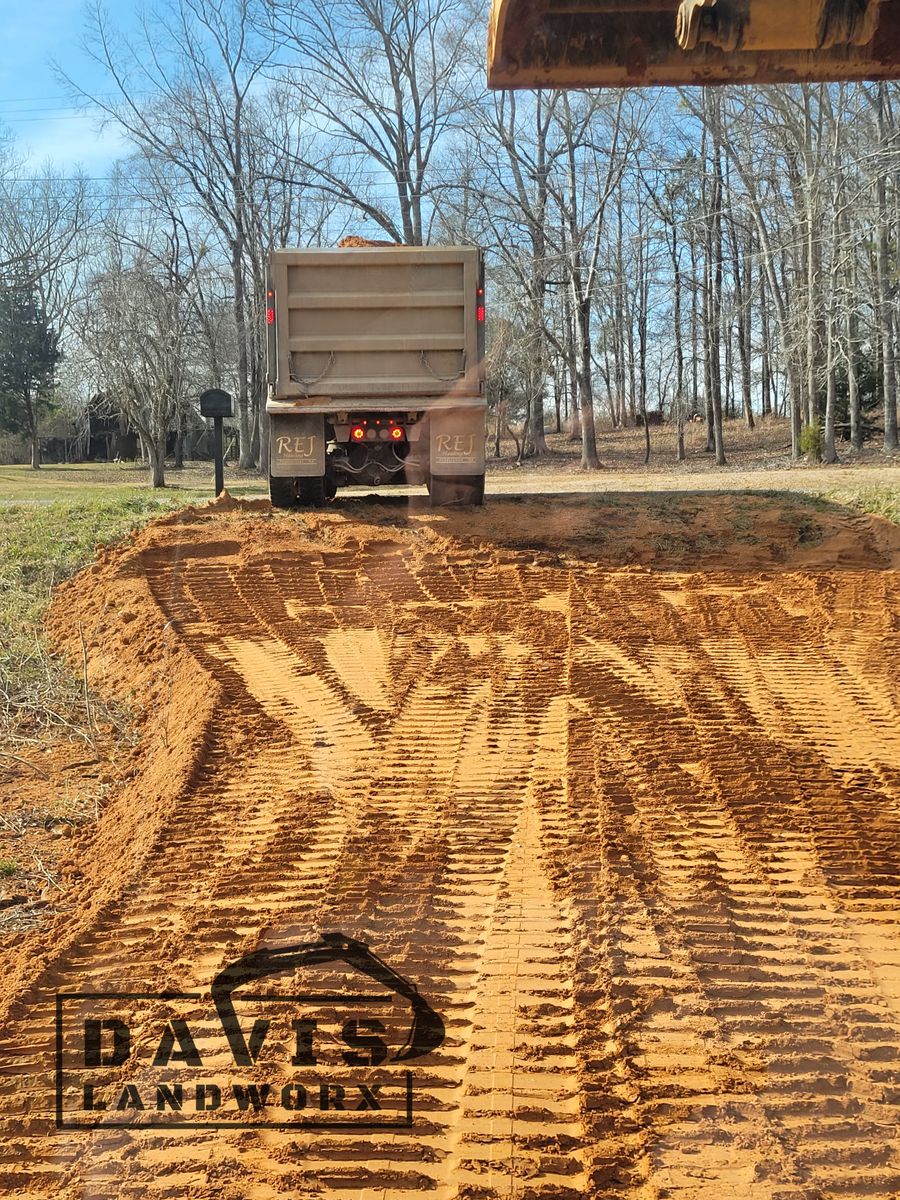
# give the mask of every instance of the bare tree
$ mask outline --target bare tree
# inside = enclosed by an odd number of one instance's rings
[[[282,59],[285,82],[296,90],[297,106],[319,135],[312,151],[299,155],[298,167],[314,174],[315,187],[377,225],[392,241],[420,246],[427,235],[448,149],[448,136],[458,118],[471,105],[471,91],[464,76],[468,42],[472,32],[471,15],[459,0],[313,0],[270,0],[271,33],[296,53],[293,60]]]
[[[248,308],[245,283],[250,182],[248,175],[246,139],[256,88],[261,85],[263,70],[275,51],[271,38],[259,33],[250,0],[172,0],[169,7],[152,18],[143,17],[138,37],[132,40],[116,35],[98,1],[91,11],[89,54],[104,70],[114,87],[113,100],[84,88],[60,71],[74,92],[116,121],[146,156],[166,162],[177,170],[185,204],[197,204],[222,237],[230,263],[234,322],[237,338],[237,395],[240,430],[240,465],[253,466],[253,426],[261,396],[251,395]]]
[[[884,422],[884,450],[891,451],[898,449],[897,372],[896,367],[896,316],[894,309],[897,259],[895,250],[892,257],[889,243],[896,235],[896,217],[888,203],[889,160],[891,149],[896,157],[896,124],[888,86],[880,82],[867,94],[874,111],[878,153],[875,164],[874,176],[876,198],[875,235],[878,334],[881,347],[882,383]],[[898,200],[894,195],[894,208]]]
[[[191,373],[199,359],[194,308],[189,294],[202,256],[186,254],[178,224],[145,226],[136,246],[133,234],[110,219],[102,268],[89,281],[81,304],[79,338],[92,359],[95,375],[108,408],[120,412],[139,433],[150,457],[153,487],[165,487],[164,469],[168,435],[180,412],[184,411],[197,380]]]
[[[551,191],[560,215],[559,231],[561,256],[566,265],[576,331],[576,368],[582,436],[582,469],[595,470],[600,466],[596,440],[592,367],[592,317],[600,281],[601,251],[604,241],[607,206],[622,178],[640,131],[640,120],[626,119],[636,115],[623,91],[613,97],[564,93],[558,116],[561,161],[565,164],[560,180],[551,180]],[[641,110],[639,119],[646,119],[648,114]]]
[[[35,288],[43,309],[58,331],[64,330],[79,284],[80,271],[87,257],[87,251],[98,214],[98,199],[84,175],[63,176],[49,165],[38,172],[26,172],[12,167],[0,176],[0,276],[14,272],[19,280]]]
[[[574,343],[565,336],[569,326],[559,327],[547,309],[548,291],[561,283],[567,286],[567,279],[551,278],[563,272],[564,263],[547,245],[550,198],[549,175],[558,165],[558,146],[550,138],[563,93],[555,92],[520,95],[509,91],[485,97],[478,110],[477,141],[479,149],[485,236],[491,240],[508,273],[516,280],[526,316],[523,332],[525,354],[531,366],[523,434],[523,451],[541,455],[547,451],[544,423],[544,408],[547,374],[547,343],[552,341],[572,371],[575,367]]]

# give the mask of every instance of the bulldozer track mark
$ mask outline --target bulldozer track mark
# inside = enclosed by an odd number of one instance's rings
[[[154,815],[146,857],[39,973],[10,1010],[2,1040],[0,1194],[37,1200],[195,1195],[210,1200],[307,1200],[312,1195],[391,1200],[423,1192],[443,1200],[720,1200],[824,1200],[900,1194],[900,1044],[898,683],[884,658],[898,650],[900,594],[895,572],[866,570],[868,551],[847,551],[839,571],[672,573],[555,558],[537,550],[455,539],[424,523],[396,529],[309,516],[278,527],[241,513],[161,522],[105,562],[107,588],[126,578],[147,589],[141,640],[122,644],[137,671],[151,649],[164,676],[172,655],[188,654],[219,690],[213,720],[182,695],[159,690],[151,755],[176,758],[185,720],[200,749],[178,793]],[[221,967],[249,949],[293,946],[335,929],[369,944],[423,993],[445,1022],[446,1041],[419,1064],[413,1129],[367,1135],[285,1130],[48,1132],[52,1116],[52,990],[204,989]],[[71,584],[73,631],[92,582]],[[116,618],[98,604],[95,623]]]
[[[631,671],[622,670],[620,655],[598,652],[593,708],[614,752],[599,774],[612,791],[633,836],[619,838],[650,911],[642,938],[631,938],[645,952],[662,948],[669,1000],[687,990],[688,1011],[696,1012],[695,1035],[676,1094],[684,1114],[666,1138],[654,1140],[648,1177],[674,1194],[709,1195],[688,1156],[698,1152],[696,1124],[690,1114],[689,1089],[727,1096],[729,1111],[749,1109],[740,1092],[759,1098],[748,1106],[757,1114],[760,1142],[751,1154],[740,1155],[720,1128],[717,1151],[703,1146],[704,1163],[718,1164],[716,1179],[751,1195],[790,1194],[791,1175],[842,1193],[860,1163],[872,1165],[866,1186],[880,1195],[893,1195],[900,1186],[896,1149],[885,1150],[883,1129],[897,1118],[881,1064],[873,1073],[860,1049],[858,1031],[846,1029],[842,1005],[854,1002],[878,1024],[879,1062],[897,1059],[900,1029],[872,970],[842,918],[841,888],[829,889],[819,864],[817,830],[835,830],[835,795],[842,799],[841,780],[785,751],[783,728],[761,727],[741,688],[745,676],[722,669],[723,660],[748,661],[738,646],[723,650],[710,608],[704,635],[718,634],[709,672],[702,669],[705,649],[697,645],[682,707],[653,703],[650,672],[645,670],[643,688],[633,682],[643,657],[656,657],[653,647],[640,650]],[[652,1020],[642,1018],[634,1050],[643,1070],[662,1064],[664,1096],[673,1094],[671,1045],[660,1055]],[[831,1102],[854,1113],[861,1125],[854,1155],[829,1144],[827,1111]],[[760,1175],[763,1144],[780,1124],[782,1151],[790,1151],[793,1167]],[[798,1095],[822,1097],[822,1112],[805,1121],[790,1112]],[[852,835],[839,848],[845,867],[865,838],[851,825]],[[710,1018],[725,1049],[709,1060]],[[734,789],[734,777],[758,784],[755,798]],[[797,804],[813,809],[812,820],[796,821]],[[683,1047],[690,1024],[668,1032]],[[833,802],[816,814],[820,786]],[[645,613],[644,628],[662,628],[653,611]],[[678,638],[683,647],[691,644],[687,621]],[[764,1033],[773,1017],[782,1024],[771,1038]],[[773,785],[785,804],[765,800]],[[741,1139],[745,1148],[751,1141],[746,1125]]]

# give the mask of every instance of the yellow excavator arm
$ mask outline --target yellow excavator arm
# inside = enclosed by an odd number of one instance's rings
[[[492,0],[488,53],[488,83],[495,88],[628,86],[671,84],[753,83],[900,78],[900,0]]]

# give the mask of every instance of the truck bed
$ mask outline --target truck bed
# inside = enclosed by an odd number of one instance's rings
[[[481,258],[476,247],[380,247],[372,248],[274,251],[271,258],[271,286],[274,291],[274,329],[270,329],[270,373],[275,363],[268,408],[275,413],[287,409],[311,411],[345,400],[354,408],[375,403],[379,408],[406,407],[420,400],[483,403],[477,308]]]

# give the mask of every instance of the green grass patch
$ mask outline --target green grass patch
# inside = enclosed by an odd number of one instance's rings
[[[858,488],[829,492],[827,498],[834,503],[851,507],[863,512],[877,515],[900,525],[900,485],[896,488],[882,487]]]
[[[53,587],[91,561],[98,545],[114,543],[162,512],[184,505],[184,495],[167,491],[110,492],[98,496],[58,499],[40,504],[0,504],[0,730],[10,736],[31,737],[49,725],[63,726],[89,740],[93,715],[107,723],[120,724],[112,713],[94,700],[88,704],[83,680],[49,652],[41,632],[42,619]]]
[[[19,869],[19,864],[13,860],[2,860],[0,863],[0,877],[8,878],[16,874]]]
[[[93,719],[122,727],[122,718],[85,694],[84,680],[49,652],[41,632],[43,615],[54,586],[90,562],[98,545],[113,544],[161,513],[213,498],[213,464],[194,462],[179,470],[167,469],[165,489],[152,489],[149,469],[133,463],[47,464],[37,471],[21,465],[0,465],[0,732],[8,737],[31,738],[49,726],[67,727],[70,734],[91,739]],[[228,463],[225,474],[226,485],[234,496],[267,495],[267,482],[254,472],[239,472]]]

